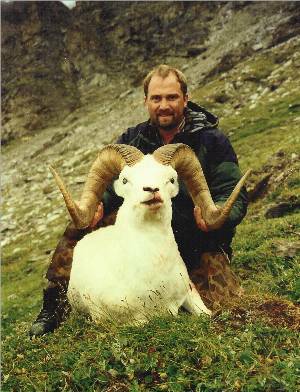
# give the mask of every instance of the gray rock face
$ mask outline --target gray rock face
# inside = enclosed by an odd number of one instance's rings
[[[297,4],[278,2],[240,2],[236,4],[217,2],[77,2],[76,7],[70,10],[58,1],[45,2],[43,1],[1,3],[2,17],[2,119],[3,123],[2,140],[4,144],[17,137],[35,133],[47,127],[60,124],[68,114],[85,105],[89,105],[91,98],[102,92],[112,80],[122,77],[128,85],[126,89],[120,91],[116,96],[121,96],[140,83],[148,69],[161,62],[167,62],[179,67],[187,67],[185,58],[190,57],[202,65],[202,74],[194,73],[192,84],[204,78],[229,70],[239,61],[255,52],[299,34],[299,25]]]
[[[2,104],[3,122],[2,143],[6,143],[11,139],[28,133],[32,133],[54,122],[60,121],[79,104],[79,95],[77,85],[77,75],[74,68],[68,65],[68,55],[64,43],[64,26],[69,23],[69,14],[60,2],[15,2],[11,4],[1,4],[2,14],[2,69],[3,99]]]

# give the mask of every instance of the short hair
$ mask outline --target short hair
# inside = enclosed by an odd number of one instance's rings
[[[171,67],[165,64],[160,64],[148,73],[146,77],[144,78],[143,85],[145,96],[146,97],[147,97],[149,84],[153,76],[157,75],[158,76],[162,77],[163,79],[167,77],[171,73],[172,73],[176,76],[184,96],[185,95],[187,94],[187,81],[185,75],[179,70],[173,67]]]

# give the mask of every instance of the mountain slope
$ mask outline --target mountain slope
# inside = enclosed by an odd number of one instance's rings
[[[127,69],[121,79],[117,73],[102,79],[95,73],[95,81],[80,86],[80,105],[56,124],[50,122],[47,128],[8,143],[3,149],[2,204],[2,296],[3,358],[2,391],[243,391],[297,391],[297,370],[299,354],[300,299],[299,268],[300,233],[299,194],[300,145],[299,128],[300,38],[288,21],[295,16],[293,2],[286,6],[281,2],[266,12],[267,3],[212,4],[208,11],[214,15],[209,24],[215,29],[205,53],[176,59],[189,78],[191,99],[219,115],[221,128],[228,135],[238,155],[242,172],[251,167],[253,171],[247,185],[251,199],[248,215],[238,228],[234,243],[234,256],[232,267],[242,279],[245,295],[209,320],[182,314],[177,318],[159,318],[142,327],[122,327],[117,324],[97,326],[78,315],[73,315],[53,334],[30,341],[27,335],[28,328],[39,311],[45,271],[54,248],[63,231],[68,219],[62,200],[48,169],[48,164],[55,164],[75,196],[79,197],[86,174],[100,147],[114,140],[125,128],[146,118],[147,114],[142,109],[143,94],[140,87],[135,86],[136,80]],[[261,46],[239,55],[240,46],[226,46],[226,42],[243,42],[246,30],[249,35],[249,43]],[[266,33],[265,42],[263,25],[251,36],[250,20],[265,21],[264,28],[271,27],[273,20],[278,20],[278,26]],[[129,18],[133,5],[127,2],[120,18]],[[192,3],[184,12],[190,16],[197,5]],[[162,18],[158,2],[152,15]],[[81,4],[88,14],[93,6]],[[118,5],[110,5],[112,13],[117,13]],[[256,33],[258,42],[251,41]],[[185,7],[181,2],[175,8]]]

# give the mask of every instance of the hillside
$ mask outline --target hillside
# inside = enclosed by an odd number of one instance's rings
[[[31,1],[1,3],[2,20],[1,29],[2,59],[2,145],[22,135],[32,135],[47,127],[59,125],[65,117],[77,108],[90,108],[90,101],[104,93],[107,85],[115,85],[121,94],[133,86],[139,86],[147,69],[158,63],[172,63],[185,69],[193,88],[207,78],[230,69],[241,60],[300,34],[300,24],[297,2],[253,2],[85,2],[77,2],[77,6],[70,10],[58,1],[45,2]]]
[[[144,2],[80,2],[70,11],[59,2],[21,2],[2,5],[3,154],[2,197],[2,324],[3,354],[2,391],[296,391],[298,387],[300,270],[300,183],[299,179],[300,159],[300,54],[299,13],[296,2]],[[54,334],[30,341],[26,332],[39,311],[47,264],[68,220],[61,198],[48,169],[50,163],[59,169],[75,196],[79,195],[88,169],[100,147],[114,140],[123,130],[148,117],[142,106],[143,95],[139,84],[150,67],[161,62],[168,62],[180,67],[188,76],[191,98],[219,116],[221,129],[228,135],[238,155],[242,171],[253,169],[248,185],[251,202],[247,217],[239,227],[235,240],[232,267],[242,279],[246,295],[209,320],[182,314],[176,319],[155,319],[144,327],[96,326],[75,314]]]

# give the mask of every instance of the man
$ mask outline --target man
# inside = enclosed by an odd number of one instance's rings
[[[151,71],[144,80],[145,105],[151,119],[128,130],[120,136],[117,142],[132,145],[140,149],[144,154],[151,153],[163,144],[174,143],[184,143],[190,146],[197,155],[202,167],[215,203],[222,204],[228,197],[241,176],[236,155],[227,137],[217,129],[218,121],[216,117],[201,107],[188,101],[186,77],[178,70],[166,65],[160,65]],[[247,195],[245,189],[242,190],[224,226],[220,230],[209,231],[198,206],[194,209],[192,201],[184,185],[180,182],[180,191],[173,201],[173,213],[172,226],[179,249],[191,277],[207,305],[212,308],[216,307],[225,299],[240,292],[240,287],[237,279],[229,267],[229,261],[232,253],[231,244],[236,225],[240,223],[246,213],[247,205]],[[121,205],[122,201],[110,187],[106,192],[90,227],[84,230],[77,230],[70,223],[56,249],[47,273],[50,283],[44,294],[43,308],[31,328],[30,335],[40,335],[52,331],[60,324],[68,309],[66,294],[71,269],[73,249],[79,239],[94,228],[106,224],[105,220]]]

